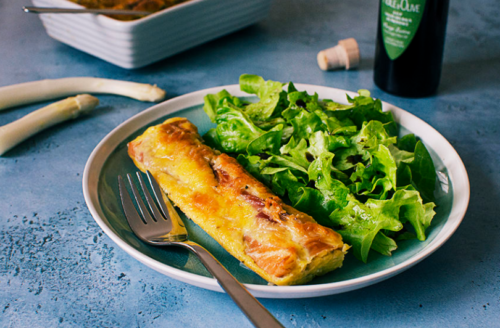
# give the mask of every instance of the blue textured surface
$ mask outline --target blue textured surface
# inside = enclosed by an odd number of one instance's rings
[[[500,4],[495,0],[470,1],[456,0],[451,2],[442,81],[438,96],[414,100],[395,97],[378,90],[372,82],[377,1],[275,1],[270,16],[259,24],[140,70],[129,71],[118,68],[52,40],[46,35],[38,17],[21,13],[20,6],[29,2],[0,0],[0,86],[46,78],[77,76],[94,76],[154,83],[167,90],[169,98],[208,87],[235,83],[241,73],[259,74],[269,79],[325,85],[349,90],[368,89],[376,96],[416,114],[441,132],[459,152],[467,168],[471,184],[471,202],[464,221],[453,237],[437,252],[413,268],[385,282],[353,292],[315,299],[289,300],[261,300],[287,327],[362,327],[366,326],[485,327],[500,326],[500,230],[499,226],[500,176],[500,108]],[[151,104],[113,96],[99,96],[101,107],[89,116],[48,130],[25,142],[0,159],[0,326],[9,327],[118,327],[251,327],[227,295],[204,290],[175,281],[143,266],[120,249],[101,231],[86,209],[81,189],[81,177],[86,160],[97,143],[117,125]],[[355,71],[321,72],[316,65],[316,53],[347,37],[354,37],[359,41],[362,57],[361,67]],[[10,122],[43,105],[39,104],[0,112],[0,125]]]

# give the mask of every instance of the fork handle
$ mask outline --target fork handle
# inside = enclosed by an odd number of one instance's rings
[[[213,255],[201,246],[193,242],[188,241],[181,244],[197,255],[207,269],[216,279],[220,285],[233,300],[236,304],[253,324],[255,327],[262,328],[283,328],[283,326],[243,285],[237,281]]]

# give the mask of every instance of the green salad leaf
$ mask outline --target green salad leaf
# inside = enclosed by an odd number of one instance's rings
[[[397,244],[395,240],[387,236],[382,232],[379,231],[376,235],[372,243],[371,248],[376,251],[383,255],[390,256],[392,255],[392,251],[396,250],[397,248]]]
[[[409,239],[423,240],[435,214],[434,194],[436,174],[432,158],[423,143],[413,133],[398,138],[398,127],[391,112],[383,112],[381,100],[371,98],[368,90],[359,90],[356,97],[347,96],[345,105],[298,90],[294,84],[265,80],[260,76],[245,74],[240,77],[240,89],[258,97],[258,101],[250,103],[233,96],[225,90],[205,96],[204,109],[208,117],[218,125],[203,136],[207,144],[236,158],[247,171],[295,208],[312,216],[321,224],[335,229],[352,248],[353,255],[367,263],[371,249],[389,257],[397,248],[399,243]]]
[[[412,152],[414,151],[416,146],[417,140],[414,134],[408,134],[398,139],[397,148],[398,148],[403,151]]]
[[[251,94],[255,94],[260,98],[259,102],[250,104],[241,109],[252,119],[263,121],[269,119],[274,113],[281,103],[286,101],[286,92],[282,91],[283,83],[272,81],[266,81],[260,76],[244,74],[240,78],[240,86],[241,90]]]
[[[211,142],[218,143],[218,147],[222,152],[237,153],[244,151],[251,142],[262,135],[264,131],[254,125],[251,119],[243,112],[233,107],[228,107],[221,105],[224,107],[218,107],[215,119],[217,126],[214,130],[209,132],[211,138]]]
[[[381,230],[399,231],[403,228],[403,224],[398,220],[398,213],[394,210],[399,208],[395,207],[392,200],[380,201],[382,203],[374,203],[372,198],[364,204],[350,194],[348,204],[346,207],[333,211],[330,215],[330,219],[337,230],[342,236],[344,240],[352,246],[354,255],[363,262],[367,262],[369,251],[376,236]]]
[[[225,89],[216,94],[209,94],[204,97],[204,110],[210,118],[212,122],[216,122],[215,118],[217,115],[217,109],[225,104],[230,104],[238,108],[244,106],[248,103],[239,99],[238,97],[235,97],[230,94]]]
[[[429,153],[426,148],[421,141],[418,141],[415,147],[414,154],[414,161],[409,164],[412,174],[412,183],[415,188],[421,192],[422,198],[427,201],[434,201],[434,194],[436,178],[436,173],[434,165],[431,157]]]
[[[282,134],[283,125],[277,125],[276,127],[254,139],[249,143],[246,150],[249,155],[256,155],[260,153],[266,153],[266,152],[274,154],[278,154],[280,149]]]

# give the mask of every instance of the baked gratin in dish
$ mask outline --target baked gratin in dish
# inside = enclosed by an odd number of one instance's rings
[[[277,285],[292,285],[306,283],[315,277],[341,267],[344,257],[349,246],[343,243],[340,235],[331,229],[320,225],[310,216],[284,203],[265,186],[249,174],[235,159],[204,144],[196,126],[184,118],[171,118],[161,124],[149,128],[140,136],[128,144],[128,153],[138,168],[143,171],[149,170],[175,205],[212,237],[232,255],[267,281]]]
[[[168,8],[187,1],[189,0],[69,0],[90,9],[111,9],[120,10],[124,9],[128,10],[145,11],[153,13]],[[127,21],[141,18],[140,16],[134,15],[108,15],[111,17],[118,20],[122,20]]]

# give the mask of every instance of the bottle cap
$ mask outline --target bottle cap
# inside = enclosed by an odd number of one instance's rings
[[[340,40],[337,45],[331,48],[320,51],[317,56],[318,63],[319,67],[323,70],[331,70],[345,67],[346,70],[354,68],[359,65],[360,57],[359,48],[357,42],[353,37],[348,39]]]

